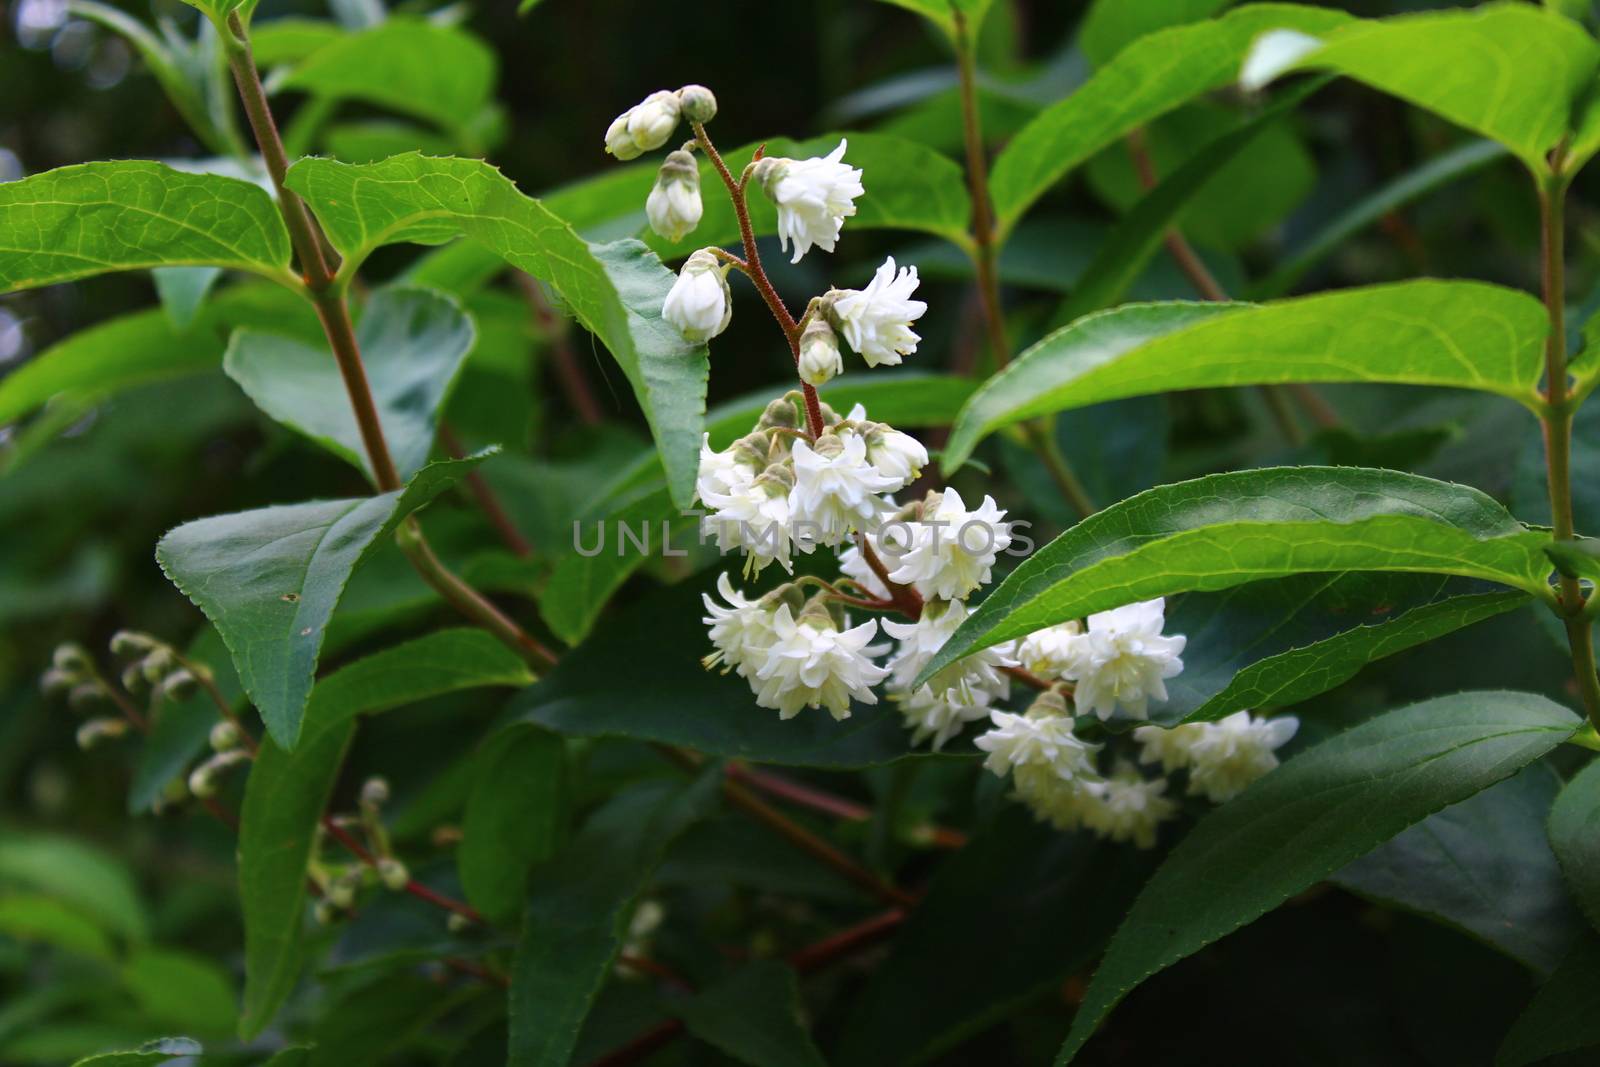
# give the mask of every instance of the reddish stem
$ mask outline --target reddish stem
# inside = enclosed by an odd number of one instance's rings
[[[533,548],[512,520],[492,488],[483,477],[480,471],[473,469],[465,478],[467,486],[478,506],[509,550],[520,558],[529,558],[533,553]],[[458,460],[464,458],[465,451],[459,438],[448,424],[440,424],[439,437],[448,454]]]
[[[458,901],[437,892],[411,878],[405,886],[405,891],[416,897],[440,908],[460,915],[475,923],[484,924],[485,920],[477,910],[464,902]],[[379,861],[370,851],[331,817],[325,815],[321,821],[325,831],[364,864],[375,867]]]

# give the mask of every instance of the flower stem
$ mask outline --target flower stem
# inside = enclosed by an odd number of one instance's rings
[[[988,181],[987,164],[977,97],[975,50],[965,15],[959,9],[954,10],[955,46],[968,180],[973,211],[974,263],[993,359],[998,367],[1005,367],[1010,356],[1003,318],[998,277],[998,253]]]
[[[1569,393],[1565,329],[1564,206],[1568,177],[1560,173],[1565,149],[1558,149],[1552,155],[1553,174],[1539,182],[1542,259],[1542,290],[1549,326],[1546,341],[1546,404],[1542,417],[1554,540],[1572,540],[1575,530],[1570,468],[1573,404]],[[1579,579],[1563,574],[1559,582],[1560,605],[1567,633],[1577,688],[1592,723],[1600,724],[1600,679],[1597,675],[1591,623],[1584,613],[1584,596]]]

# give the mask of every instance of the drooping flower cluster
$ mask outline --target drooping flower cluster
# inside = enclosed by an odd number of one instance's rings
[[[926,312],[916,269],[887,258],[862,290],[833,288],[811,300],[797,324],[780,311],[802,387],[770,403],[749,433],[719,450],[703,443],[697,486],[704,533],[725,553],[740,552],[747,580],[775,562],[792,577],[796,557],[828,548],[837,558],[837,579],[801,575],[758,597],[745,594],[725,572],[704,604],[711,649],[703,664],[744,678],[757,704],[788,720],[810,707],[846,719],[853,704],[876,705],[882,696],[899,711],[913,742],[941,750],[970,729],[986,769],[1011,781],[1016,797],[1050,825],[1150,847],[1179,808],[1165,774],[1185,774],[1189,793],[1222,803],[1277,765],[1275,751],[1295,733],[1294,718],[1262,719],[1243,711],[1214,724],[1140,727],[1130,735],[1111,734],[1104,724],[1112,718],[1142,720],[1169,697],[1166,683],[1182,671],[1186,637],[1166,634],[1164,601],[1136,603],[1055,624],[967,655],[922,678],[930,663],[972,613],[966,601],[994,578],[1002,558],[1028,544],[991,496],[972,501],[950,486],[899,499],[930,461],[923,444],[855,407],[842,418],[813,391],[843,372],[845,344],[870,367],[898,365],[919,348],[914,325]],[[760,190],[776,208],[778,240],[796,263],[814,247],[832,253],[865,188],[842,140],[826,157],[758,157],[737,181],[717,167],[741,213],[747,186]],[[649,96],[614,122],[606,137],[608,150],[624,160],[664,144],[684,116],[694,125],[695,139],[667,156],[645,206],[650,227],[668,241],[682,241],[703,217],[695,149],[716,157],[702,124],[716,111],[708,90],[693,86]],[[688,256],[662,305],[662,318],[694,343],[717,337],[730,322],[729,270],[747,272],[774,299],[753,247],[748,261],[724,249],[703,248]],[[1036,691],[1023,713],[1008,711],[1018,685]],[[856,622],[846,609],[875,612]]]

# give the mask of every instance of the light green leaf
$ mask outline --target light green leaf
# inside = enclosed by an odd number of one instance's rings
[[[1151,33],[1133,42],[1071,95],[1047,108],[1025,126],[997,157],[990,182],[1001,232],[1007,235],[1034,202],[1076,166],[1129,133],[1188,100],[1232,81],[1251,41],[1261,32],[1280,26],[1319,33],[1350,20],[1343,12],[1288,4],[1252,4],[1213,20]]]
[[[103,926],[131,943],[141,943],[149,938],[149,921],[130,872],[111,856],[71,837],[10,831],[0,838],[0,885],[39,891],[95,919]]]
[[[1553,542],[1545,546],[1545,551],[1555,567],[1564,575],[1600,582],[1600,541],[1589,538]]]
[[[977,442],[995,430],[1045,414],[1117,398],[1180,389],[1296,382],[1383,382],[1478,389],[1509,397],[1533,408],[1537,403],[1547,322],[1540,303],[1526,293],[1481,283],[1422,280],[1334,292],[1261,305],[1173,303],[1127,305],[1085,317],[1045,337],[978,389],[958,418],[945,454],[951,467],[966,459]]]
[[[178,330],[163,310],[148,310],[113,318],[80,331],[44,350],[0,380],[0,425],[16,421],[52,400],[84,408],[133,387],[178,376],[211,370],[221,362],[226,334],[235,325],[265,326],[310,340],[323,336],[311,305],[278,286],[255,283],[225,289],[206,303],[189,329]]]
[[[185,0],[183,1],[200,10],[215,21],[225,21],[226,17],[232,12],[252,6],[256,0]]]
[[[177,1058],[188,1058],[202,1055],[203,1049],[199,1042],[183,1037],[168,1037],[149,1041],[136,1050],[112,1052],[90,1056],[77,1060],[71,1067],[145,1067]]]
[[[1572,894],[1592,924],[1600,931],[1600,777],[1600,761],[1592,761],[1567,783],[1558,796],[1550,812],[1548,827],[1549,840]]]
[[[605,343],[629,379],[652,428],[675,500],[684,505],[691,501],[697,468],[709,368],[705,347],[692,345],[660,318],[660,308],[674,277],[636,240],[589,246],[539,202],[524,196],[494,168],[477,160],[426,158],[412,153],[375,164],[352,165],[319,159],[302,160],[291,169],[287,183],[309,201],[352,270],[375,247],[399,241],[436,243],[460,234],[481,243],[515,266],[552,284],[579,319]]]
[[[619,951],[634,905],[669,846],[681,833],[710,810],[718,797],[722,771],[714,767],[692,784],[650,783],[615,797],[592,817],[568,847],[536,871],[511,974],[509,1062],[525,1067],[566,1067],[581,1027]]]
[[[427,463],[436,436],[440,413],[475,340],[475,325],[453,298],[436,292],[412,288],[387,288],[375,293],[365,308],[355,331],[384,434],[401,479],[406,481]],[[358,425],[336,363],[325,344],[311,347],[293,338],[261,330],[243,329],[232,335],[223,369],[265,413],[336,453],[372,477]]]
[[[1058,623],[1132,602],[1183,592],[1227,589],[1254,580],[1302,573],[1353,570],[1449,574],[1498,582],[1549,600],[1548,567],[1542,551],[1547,536],[1523,527],[1496,502],[1475,489],[1393,471],[1351,468],[1270,468],[1215,475],[1153,489],[1092,515],[1023,562],[978,607],[925,668],[922,678],[972,651]]]
[[[344,39],[348,34],[333,20],[290,16],[276,18],[252,28],[250,41],[252,52],[259,67],[265,69],[300,62],[322,49]]]
[[[288,237],[270,195],[252,183],[214,174],[185,173],[155,162],[130,160],[86,163],[61,168],[0,185],[0,293],[37,287],[111,272],[167,266],[216,266],[253,272],[291,285]]]
[[[441,631],[355,662],[319,682],[307,707],[306,726],[301,744],[290,754],[266,738],[248,777],[241,817],[239,851],[240,892],[246,933],[245,962],[246,979],[239,1033],[248,1039],[263,1031],[293,988],[300,968],[300,938],[306,896],[305,879],[320,822],[359,715],[386,710],[437,695],[476,687],[525,685],[530,679],[525,663],[484,631],[457,629]]]
[[[1512,777],[1423,820],[1332,876],[1331,881],[1364,896],[1412,910],[1470,934],[1541,974],[1550,974],[1584,930],[1583,921],[1566,895],[1556,860],[1542,831],[1561,781],[1549,764],[1540,761]]]
[[[827,1067],[802,1020],[798,983],[794,970],[775,960],[763,960],[748,964],[702,990],[674,1009],[685,1021],[690,1033],[749,1067]]]
[[[1141,981],[1248,923],[1432,813],[1464,799],[1505,778],[1560,744],[1579,724],[1573,713],[1537,695],[1506,692],[1471,692],[1433,699],[1379,716],[1298,755],[1207,816],[1179,843],[1139,895],[1101,962],[1057,1060],[1058,1066],[1071,1060],[1114,1006]]]
[[[32,894],[0,894],[0,935],[18,941],[43,944],[65,952],[105,962],[115,960],[116,949],[103,927],[85,914],[52,897]]]
[[[1324,70],[1341,74],[1408,101],[1507,146],[1537,173],[1548,173],[1546,153],[1569,134],[1575,106],[1594,81],[1600,62],[1600,47],[1578,24],[1553,12],[1522,3],[1496,3],[1470,11],[1452,10],[1354,22],[1320,31],[1301,25],[1262,36],[1252,49],[1239,80],[1254,88],[1290,70]]]
[[[474,759],[473,785],[463,816],[461,842],[457,849],[457,865],[466,898],[494,923],[514,923],[526,896],[529,868],[550,859],[562,842],[570,815],[564,740],[559,736],[537,728],[517,726],[492,737]]]
[[[142,1019],[150,1025],[206,1034],[225,1034],[233,1028],[235,1013],[235,993],[227,973],[210,959],[175,950],[146,947],[135,952],[121,965],[120,976],[123,985],[136,1001]]]
[[[1591,935],[1576,944],[1553,975],[1542,986],[1508,1033],[1495,1057],[1496,1067],[1522,1067],[1562,1053],[1585,1049],[1600,1044],[1600,954],[1600,940]]]
[[[461,461],[437,463],[423,469],[405,488],[373,497],[279,506],[191,521],[167,533],[158,544],[156,556],[168,578],[207,615],[229,648],[242,685],[274,738],[288,749],[295,746],[327,624],[351,574],[378,541],[412,513],[464,476],[485,454]]]
[[[1128,3],[1123,0],[1094,0],[1080,25],[1077,37],[1078,47],[1094,65],[1102,65],[1131,43],[1153,32],[1172,26],[1189,23],[1209,18],[1230,4],[1233,0],[1168,0],[1162,3]]]
[[[475,128],[485,108],[492,104],[497,66],[494,52],[480,39],[464,29],[418,18],[397,16],[361,32],[349,34],[316,51],[283,81],[282,88],[303,91],[331,100],[356,100],[428,120],[454,135],[468,151],[479,144]]]
[[[212,287],[221,276],[221,269],[216,267],[165,267],[152,270],[152,278],[163,306],[176,329],[183,330],[192,325]]]

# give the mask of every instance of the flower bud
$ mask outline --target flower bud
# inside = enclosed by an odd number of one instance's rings
[[[731,320],[731,293],[726,277],[727,269],[710,250],[701,249],[689,257],[664,301],[662,309],[663,318],[681,331],[686,340],[697,342],[708,340],[724,331]]]
[[[213,766],[208,762],[202,764],[194,769],[189,776],[187,784],[190,793],[199,798],[205,798],[213,796],[216,791],[216,785]]]
[[[631,109],[628,115],[627,130],[635,145],[642,151],[649,151],[660,147],[671,137],[678,124],[680,116],[680,103],[676,94],[666,91],[659,91],[649,95],[645,100]]]
[[[403,863],[393,857],[382,857],[377,864],[377,872],[379,879],[386,889],[393,891],[399,891],[404,890],[410,880],[409,872]]]
[[[162,682],[160,687],[163,697],[176,701],[182,700],[193,694],[196,688],[196,681],[194,676],[189,670],[181,668],[169,673]]]
[[[115,633],[110,640],[109,648],[114,655],[126,657],[145,654],[160,644],[150,635],[134,631],[122,630]]]
[[[843,363],[836,336],[832,328],[823,317],[813,317],[802,334],[799,343],[798,373],[801,380],[814,387],[822,385],[843,371]]]
[[[668,154],[659,171],[657,180],[647,198],[646,212],[651,230],[669,241],[680,241],[696,228],[703,214],[698,167],[689,151],[678,150]]]
[[[143,672],[143,661],[135,661],[127,666],[121,673],[120,680],[123,688],[130,692],[136,694],[144,690],[148,685]]]
[[[71,674],[80,675],[92,672],[93,665],[86,651],[78,644],[69,642],[58,646],[54,651],[52,659],[53,667],[57,670]]]
[[[1052,688],[1040,692],[1029,707],[1027,714],[1034,717],[1051,716],[1064,716],[1069,714],[1064,694],[1057,690]]]
[[[320,925],[330,925],[338,920],[338,911],[330,901],[325,899],[317,901],[314,907],[314,919]]]
[[[639,157],[643,151],[635,144],[627,129],[630,112],[625,112],[612,121],[605,134],[605,150],[621,161],[628,161]]]
[[[786,395],[768,403],[757,423],[757,430],[777,428],[797,429],[801,423],[801,414],[796,402],[799,393],[794,396]]]
[[[470,930],[473,924],[471,919],[464,915],[453,911],[449,916],[446,923],[448,932],[452,934],[460,934]]]
[[[158,684],[165,676],[176,665],[175,660],[170,650],[164,647],[159,647],[147,655],[140,663],[140,669],[146,681],[153,685]]]
[[[40,676],[40,686],[43,693],[48,696],[55,695],[69,691],[78,681],[75,674],[52,667]]]
[[[326,893],[326,902],[341,910],[348,909],[355,903],[356,893],[361,876],[359,871],[350,871],[334,880],[328,887]]]
[[[703,85],[693,84],[679,89],[677,94],[683,116],[689,121],[703,125],[711,121],[717,113],[717,101],[711,90]]]
[[[96,718],[83,723],[76,732],[76,743],[81,750],[87,751],[103,740],[112,739],[123,736],[127,732],[128,724],[124,719],[104,718]]]
[[[365,808],[378,808],[387,802],[390,796],[390,788],[386,780],[381,777],[373,777],[365,780],[360,793],[360,805]]]
[[[241,741],[241,736],[238,728],[232,721],[225,720],[215,723],[209,734],[209,745],[215,752],[224,752],[238,747]]]
[[[75,711],[83,711],[107,699],[105,688],[99,681],[86,681],[75,686],[68,692],[67,699],[69,706]]]

